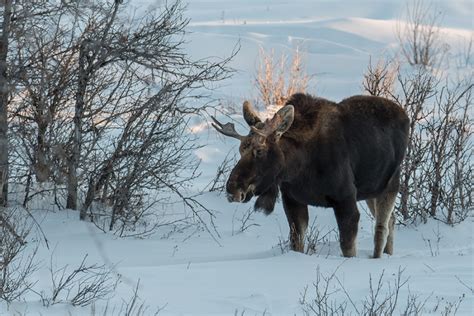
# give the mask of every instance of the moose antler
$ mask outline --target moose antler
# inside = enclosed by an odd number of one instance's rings
[[[241,135],[236,132],[234,124],[229,122],[225,124],[220,123],[217,119],[212,116],[211,117],[214,122],[215,123],[211,123],[214,128],[219,132],[224,135],[235,138],[241,140],[245,137]]]

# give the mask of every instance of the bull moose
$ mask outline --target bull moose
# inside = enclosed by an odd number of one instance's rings
[[[308,205],[333,208],[339,229],[340,245],[343,255],[348,258],[356,255],[356,239],[360,214],[356,202],[365,199],[376,221],[373,258],[381,258],[382,252],[393,254],[394,205],[399,186],[400,166],[404,157],[408,140],[409,119],[402,108],[388,99],[372,96],[354,96],[337,103],[300,92],[291,96],[283,107],[270,119],[262,122],[247,100],[243,105],[243,116],[250,128],[249,134],[244,136],[237,133],[232,123],[222,124],[213,117],[213,125],[220,133],[240,140],[240,159],[232,171],[226,184],[227,197],[230,202],[247,202],[256,195],[255,208],[270,214],[273,210],[280,190],[284,208],[290,228],[290,248],[301,253],[304,249],[304,238],[308,223]]]

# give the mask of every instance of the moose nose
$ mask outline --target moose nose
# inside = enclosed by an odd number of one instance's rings
[[[245,200],[246,194],[245,192],[241,190],[237,190],[234,194],[228,193],[227,197],[230,203],[231,202],[241,202]]]

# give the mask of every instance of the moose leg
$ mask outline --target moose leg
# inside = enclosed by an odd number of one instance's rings
[[[376,222],[374,240],[374,251],[373,258],[380,258],[383,251],[391,255],[393,251],[393,239],[394,221],[393,210],[396,197],[396,193],[390,193],[385,193],[376,199]]]
[[[360,214],[357,208],[356,202],[356,198],[349,198],[349,199],[335,203],[334,210],[336,218],[338,224],[340,239],[340,245],[342,252],[345,257],[351,257],[356,256],[357,251],[356,246],[356,240],[358,229],[358,225]]]
[[[309,218],[308,211],[308,206],[300,203],[291,198],[286,194],[282,192],[282,198],[284,209],[286,214],[290,229],[289,240],[290,238],[290,249],[296,251],[300,252],[304,252],[304,240]]]
[[[384,253],[391,255],[393,254],[393,248],[394,232],[395,216],[392,209],[392,214],[391,214],[388,226],[389,230],[389,234],[388,235],[386,244],[384,249]]]
[[[368,206],[370,211],[374,218],[376,217],[376,203],[375,199],[367,199],[366,202]]]

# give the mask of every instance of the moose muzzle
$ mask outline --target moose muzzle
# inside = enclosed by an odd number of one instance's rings
[[[254,193],[255,187],[254,185],[250,185],[246,190],[239,188],[235,188],[229,181],[227,184],[227,198],[229,202],[234,202],[243,203],[247,202],[252,198]]]

